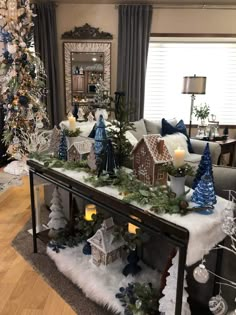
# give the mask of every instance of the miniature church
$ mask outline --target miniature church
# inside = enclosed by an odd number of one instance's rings
[[[113,262],[121,257],[122,251],[122,246],[124,245],[124,241],[122,240],[118,240],[114,241],[114,237],[113,232],[114,224],[112,216],[104,221],[100,229],[96,232],[94,236],[93,236],[87,240],[91,245],[91,249],[92,261],[96,266],[105,265],[107,265]]]
[[[139,141],[132,151],[133,159],[133,165],[134,173],[138,179],[142,181],[146,184],[155,186],[156,184],[162,185],[166,185],[167,181],[167,173],[163,170],[162,165],[172,161],[172,158],[163,140],[160,135],[156,134],[150,134],[148,135],[144,135]]]

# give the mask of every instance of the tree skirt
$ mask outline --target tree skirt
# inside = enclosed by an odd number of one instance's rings
[[[27,175],[28,175],[28,167],[26,163],[26,161],[13,161],[7,165],[4,169],[4,172],[7,173],[18,176]]]
[[[18,186],[22,185],[22,181],[20,177],[15,175],[8,174],[3,172],[1,172],[0,175],[0,192],[2,192],[4,191],[11,186]]]
[[[122,274],[122,270],[127,263],[120,260],[118,260],[107,266],[96,267],[91,261],[91,256],[87,256],[82,253],[83,246],[79,245],[78,247],[64,249],[57,253],[47,246],[47,253],[55,263],[60,272],[61,272],[75,284],[80,287],[86,296],[90,299],[112,311],[117,314],[124,314],[120,301],[115,296],[121,286],[126,287],[128,283],[135,282],[145,283],[152,282],[153,286],[158,288],[160,281],[160,274],[156,271],[151,269],[145,265],[140,263],[138,264],[142,267],[142,271],[133,278],[130,274],[127,278]]]

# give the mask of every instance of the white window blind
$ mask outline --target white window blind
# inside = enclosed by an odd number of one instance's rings
[[[183,84],[183,77],[195,75],[207,77],[205,95],[196,95],[194,105],[198,105],[206,103],[210,106],[210,113],[215,115],[220,124],[236,125],[236,42],[226,42],[222,39],[219,39],[223,42],[203,42],[204,39],[195,39],[195,42],[188,42],[178,39],[177,43],[175,38],[175,42],[150,41],[149,48],[146,79],[145,96],[144,119],[153,120],[163,118],[172,118],[183,119],[187,125],[190,119],[190,111],[191,95],[181,93]],[[193,116],[192,123],[197,123],[197,119]]]

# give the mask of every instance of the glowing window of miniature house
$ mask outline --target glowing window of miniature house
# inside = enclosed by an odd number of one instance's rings
[[[139,151],[136,155],[136,161],[139,165],[140,161],[140,155]]]
[[[164,173],[165,175],[164,171],[162,171],[158,173],[158,179],[164,179]]]

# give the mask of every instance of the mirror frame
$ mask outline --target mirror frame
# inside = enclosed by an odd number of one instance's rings
[[[104,83],[108,91],[109,95],[111,90],[111,43],[109,42],[63,42],[64,62],[65,93],[66,115],[72,110],[72,59],[71,54],[74,53],[88,52],[90,53],[95,52],[104,53]]]

